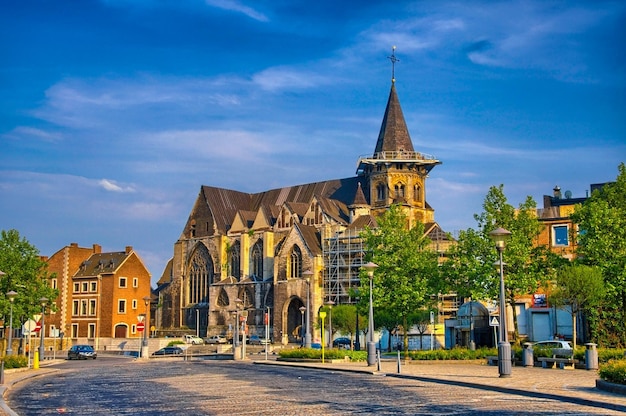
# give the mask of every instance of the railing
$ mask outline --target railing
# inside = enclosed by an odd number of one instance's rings
[[[359,160],[375,159],[378,160],[437,160],[435,156],[428,154],[419,152],[411,151],[384,151],[382,152],[377,152],[372,155],[363,155],[359,157]]]

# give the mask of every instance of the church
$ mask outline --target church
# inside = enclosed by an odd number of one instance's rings
[[[372,154],[358,159],[358,167],[355,176],[250,193],[207,185],[201,187],[179,239],[174,245],[173,257],[168,263],[158,283],[154,323],[162,335],[193,331],[201,336],[230,335],[238,316],[246,322],[248,335],[265,336],[265,325],[269,325],[272,342],[285,344],[300,342],[301,324],[313,321],[323,304],[355,304],[354,291],[360,284],[359,271],[364,262],[364,247],[359,234],[364,228],[376,226],[376,217],[394,204],[399,204],[407,215],[410,224],[424,222],[426,235],[433,241],[433,248],[443,254],[452,241],[434,220],[434,209],[427,203],[426,180],[431,170],[441,162],[434,157],[415,150],[404,118],[393,78],[379,134]],[[316,343],[320,338],[319,330],[310,324],[310,331]],[[304,319],[305,312],[310,314],[308,319]]]

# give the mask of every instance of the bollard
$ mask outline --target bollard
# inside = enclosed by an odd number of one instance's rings
[[[524,367],[533,367],[534,365],[534,359],[533,352],[532,343],[526,342],[528,343],[524,343],[523,348],[522,362]]]
[[[37,350],[35,350],[33,358],[33,369],[39,369],[39,351]]]
[[[397,373],[400,374],[401,372],[401,364],[400,351],[398,348],[397,353]]]
[[[0,385],[4,385],[5,378],[4,375],[4,359],[1,363],[0,372]]]
[[[585,360],[585,364],[586,370],[598,370],[598,354],[595,343],[586,343]]]
[[[380,372],[381,370],[381,363],[380,354],[380,350],[377,350],[377,371]]]

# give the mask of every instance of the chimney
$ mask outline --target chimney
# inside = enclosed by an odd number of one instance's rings
[[[132,253],[133,247],[131,246],[126,246],[125,252],[126,254],[130,254],[131,251]]]
[[[72,242],[74,243],[70,243],[70,247],[72,248],[76,248],[78,247],[78,243]]]
[[[559,199],[561,199],[561,190],[559,186],[557,185],[556,185],[553,190],[553,192],[554,198]]]
[[[102,248],[101,246],[97,244],[93,244],[93,253],[96,254],[100,254],[102,252]]]

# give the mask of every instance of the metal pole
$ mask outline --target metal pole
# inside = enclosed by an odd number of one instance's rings
[[[310,293],[310,279],[308,278],[306,279],[307,283],[307,297],[306,320],[306,326],[305,343],[305,347],[307,348],[311,348],[311,343],[310,322],[311,324],[310,315],[311,306]]]
[[[505,292],[503,268],[503,247],[498,246],[500,261],[500,340],[498,348],[499,355],[498,359],[499,365],[499,373],[501,378],[507,377],[511,377],[511,369],[512,365],[511,360],[511,347],[508,341],[508,337],[506,323],[506,305]]]
[[[10,321],[8,339],[8,344],[6,352],[6,355],[12,355],[12,334],[13,330],[12,326],[13,314],[13,308],[14,298],[17,293],[13,291],[11,291],[7,293],[10,301]]]
[[[269,331],[270,309],[271,308],[267,307],[266,324],[266,331],[265,342],[266,340],[265,347],[265,359],[267,362],[268,358],[268,351],[270,343]]]
[[[368,366],[373,366],[376,362],[376,348],[373,335],[374,329],[373,301],[373,270],[368,273],[369,277],[370,288],[369,293],[369,315],[368,330],[367,353],[367,358]]]
[[[42,309],[41,326],[39,354],[39,358],[42,362],[44,360],[45,346],[45,307],[48,299],[43,297],[39,300],[41,301]]]

